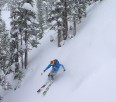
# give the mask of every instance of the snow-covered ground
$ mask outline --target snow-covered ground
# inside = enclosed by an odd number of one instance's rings
[[[24,79],[23,80],[21,88],[17,89],[16,91],[8,92],[4,97],[4,98],[3,102],[116,102],[116,46],[116,15],[115,11],[116,7],[116,0],[103,0],[103,1],[95,6],[94,6],[88,11],[88,15],[83,21],[77,29],[77,33],[76,37],[66,42],[64,46],[60,48],[57,48],[56,45],[57,41],[56,40],[54,44],[49,41],[49,35],[51,34],[55,34],[55,32],[53,31],[46,31],[46,35],[43,40],[42,38],[41,44],[37,47],[39,48],[35,48],[30,52],[28,70]],[[54,83],[48,92],[46,96],[42,96],[42,93],[38,94],[36,91],[40,88],[43,83],[47,81],[47,74],[48,74],[50,70],[46,72],[42,77],[41,73],[48,64],[50,60],[56,58],[65,66],[67,72],[63,72],[62,69],[59,72]]]

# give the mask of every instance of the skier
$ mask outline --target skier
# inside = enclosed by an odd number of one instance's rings
[[[60,62],[56,59],[49,62],[51,63],[44,69],[46,70],[42,71],[44,72],[40,74],[43,75],[43,73],[51,67],[52,65],[52,69],[48,75],[48,78],[53,81],[54,79],[54,77],[58,71],[61,66],[64,72],[65,70],[65,69],[63,65],[59,63]]]
[[[48,75],[48,80],[49,78],[48,82],[47,82],[43,85],[41,86],[37,92],[40,93],[44,87],[45,89],[46,85],[48,87],[43,91],[43,95],[47,95],[46,94],[50,88],[54,81],[54,77],[58,71],[61,66],[64,72],[65,70],[65,69],[63,65],[59,63],[60,62],[56,59],[51,61],[50,62],[50,63],[45,69],[42,74],[41,72],[41,75],[43,75],[43,73],[51,67],[52,67],[52,69]]]

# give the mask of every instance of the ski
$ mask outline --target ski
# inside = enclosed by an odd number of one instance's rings
[[[44,86],[43,84],[37,92],[40,93],[44,87],[46,87],[49,82],[49,81],[44,84]]]
[[[52,80],[44,91],[43,93],[44,97],[48,91],[53,83],[53,82]]]

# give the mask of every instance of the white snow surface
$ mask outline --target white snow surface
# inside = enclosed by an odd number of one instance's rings
[[[32,6],[30,5],[32,4],[27,3],[23,3],[25,4],[21,7],[27,10],[33,10]]]
[[[51,43],[49,37],[50,34],[56,34],[56,32],[47,30],[46,32],[46,36],[41,40],[41,44],[36,48],[35,48],[31,51],[30,52],[28,70],[25,77],[22,82],[21,86],[22,87],[16,90],[17,91],[8,92],[4,95],[4,99],[3,102],[116,102],[116,46],[116,15],[115,11],[116,7],[116,0],[104,0],[100,3],[95,5],[88,11],[88,15],[78,27],[77,29],[77,33],[76,37],[72,38],[71,40],[67,41],[63,47],[59,48],[56,46],[57,42],[58,41],[54,41],[54,43]],[[55,81],[46,95],[47,96],[42,96],[42,93],[38,94],[37,91],[47,80],[47,76],[50,70],[46,71],[42,77],[41,73],[44,69],[48,65],[50,60],[56,58],[65,66],[66,72],[63,72],[62,69],[61,69],[56,77]]]

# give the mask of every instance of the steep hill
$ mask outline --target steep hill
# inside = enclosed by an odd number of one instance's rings
[[[56,33],[53,31],[46,31],[47,36],[41,41],[41,45],[38,46],[38,48],[31,51],[30,54],[28,71],[22,83],[22,87],[11,93],[7,93],[5,97],[3,102],[116,102],[116,80],[115,82],[116,76],[116,21],[116,15],[115,11],[116,7],[116,0],[105,0],[100,3],[94,6],[88,11],[88,15],[79,26],[77,29],[77,33],[76,37],[66,42],[64,46],[61,48],[57,48],[56,45],[57,42],[53,43],[52,44],[49,40],[49,35]],[[45,97],[44,97],[36,92],[41,85],[47,80],[47,74],[48,74],[50,70],[46,72],[42,77],[41,73],[48,64],[50,60],[55,58],[59,59],[61,63],[65,66],[67,72],[63,72],[62,69],[60,71],[57,76],[55,81]]]

